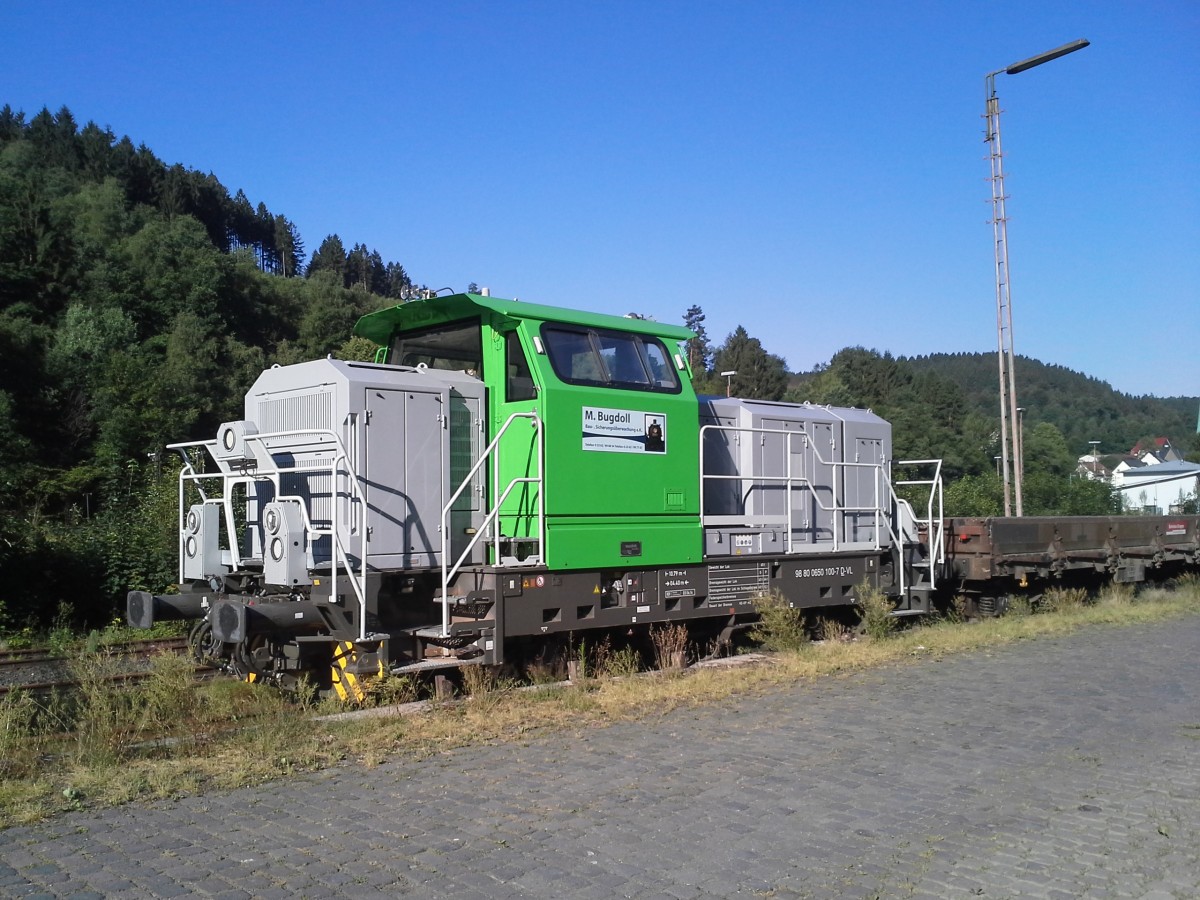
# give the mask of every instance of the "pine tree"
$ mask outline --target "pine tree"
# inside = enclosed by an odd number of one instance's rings
[[[700,306],[694,304],[686,312],[684,316],[685,325],[696,333],[696,337],[688,340],[687,345],[688,361],[694,377],[699,378],[706,374],[710,368],[710,363],[712,352],[709,340],[704,325],[705,316]]]
[[[788,377],[785,359],[766,352],[759,340],[750,336],[743,326],[738,326],[715,353],[714,362],[714,371],[735,371],[736,375],[732,376],[731,389],[734,396],[752,399],[780,400],[787,389]]]
[[[395,262],[389,262],[385,268],[385,287],[384,296],[399,300],[407,298],[412,287],[412,282],[403,266]]]
[[[282,215],[275,215],[274,220],[274,242],[278,257],[278,273],[286,277],[296,276],[302,268],[305,255],[304,245],[296,225]]]
[[[306,274],[310,277],[317,272],[324,271],[333,272],[344,287],[347,283],[347,255],[343,244],[339,236],[335,234],[328,235],[311,257],[308,265]]]

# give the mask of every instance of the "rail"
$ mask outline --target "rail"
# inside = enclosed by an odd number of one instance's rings
[[[367,641],[366,572],[368,528],[359,527],[359,561],[356,574],[350,547],[357,518],[352,504],[357,502],[364,513],[368,508],[363,479],[354,470],[345,446],[337,433],[328,429],[300,429],[244,435],[244,441],[261,445],[263,452],[254,456],[253,465],[237,470],[215,453],[216,440],[177,443],[168,445],[167,449],[180,451],[186,460],[179,477],[180,525],[186,515],[185,497],[186,485],[192,482],[200,492],[203,504],[220,505],[224,513],[233,568],[242,568],[243,560],[236,538],[237,530],[232,493],[236,485],[269,482],[274,486],[275,502],[295,502],[300,510],[306,532],[310,539],[329,536],[331,548],[329,563],[330,597],[337,597],[339,568],[344,568],[359,607],[359,641]],[[330,480],[331,515],[329,527],[317,526],[302,495],[282,493],[281,476],[295,474],[311,477],[325,474],[326,467],[278,466],[266,441],[298,437],[319,441],[331,441],[333,453],[327,469]],[[212,473],[197,473],[185,451],[203,447],[220,471]],[[222,494],[220,500],[206,498],[200,483],[221,480]],[[180,527],[179,578],[183,581],[184,529]],[[340,491],[338,484],[338,476],[342,475],[349,491]],[[339,501],[346,503],[346,516],[339,516]],[[349,534],[343,534],[342,521],[346,522]],[[270,469],[262,469],[263,461],[269,461]]]
[[[524,484],[537,484],[537,515],[536,538],[538,554],[525,560],[524,564],[533,565],[541,561],[545,545],[544,484],[545,458],[543,424],[537,412],[518,412],[509,416],[443,508],[441,519],[441,537],[442,541],[441,566],[442,637],[450,636],[450,605],[449,584],[461,569],[475,547],[490,528],[492,533],[493,562],[496,567],[502,567],[501,547],[502,537],[499,526],[500,512],[504,503],[515,488]],[[451,566],[449,563],[451,551],[449,518],[453,505],[472,482],[475,476],[490,458],[493,466],[492,488],[495,501],[463,551]],[[535,432],[537,465],[536,476],[513,477],[498,495],[494,495],[500,484],[500,442],[511,426],[519,419],[530,419]]]
[[[786,553],[796,553],[794,535],[794,505],[791,501],[793,489],[806,488],[819,509],[832,514],[832,550],[841,550],[847,514],[874,513],[877,521],[885,518],[880,487],[884,477],[885,462],[871,463],[850,462],[825,459],[804,430],[758,428],[746,426],[705,425],[700,428],[700,504],[703,524],[742,524],[753,525],[786,524]],[[786,439],[786,474],[773,476],[758,474],[707,474],[705,466],[705,435],[714,432],[726,432],[763,436],[776,433]],[[709,481],[732,481],[783,484],[786,498],[786,516],[746,513],[728,515],[710,515],[705,513],[705,484]],[[833,499],[832,505],[822,500],[817,486],[804,474],[795,474],[793,470],[794,451],[793,442],[797,437],[803,441],[802,449],[809,449],[817,463],[828,467],[831,473],[841,473],[844,480],[845,470],[858,469],[871,471],[874,505],[853,506],[839,502],[833,483],[829,485]],[[874,529],[873,549],[880,549],[880,527]]]

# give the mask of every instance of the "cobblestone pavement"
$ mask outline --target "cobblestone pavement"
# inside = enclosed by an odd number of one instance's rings
[[[534,739],[528,743],[457,750],[425,761],[389,763],[368,772],[349,768],[235,792],[65,816],[45,824],[0,831],[0,896],[125,897],[197,895],[224,898],[354,897],[411,895],[468,898],[579,897],[1052,897],[1200,897],[1200,701],[1195,692],[1200,646],[1200,617],[1160,625],[1086,630],[1078,634],[781,689],[763,697],[673,712],[653,720]]]

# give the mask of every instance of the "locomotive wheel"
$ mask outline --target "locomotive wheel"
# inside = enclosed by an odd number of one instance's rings
[[[234,673],[245,680],[253,676],[255,681],[269,678],[273,668],[272,663],[274,657],[270,641],[267,635],[254,635],[234,646],[231,663]]]
[[[201,663],[219,658],[224,643],[214,638],[211,625],[206,618],[197,622],[190,631],[187,640],[189,650],[196,661]]]

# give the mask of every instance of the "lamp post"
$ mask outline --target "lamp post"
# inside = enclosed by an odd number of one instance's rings
[[[1101,442],[1097,440],[1092,440],[1088,442],[1091,448],[1092,464],[1091,468],[1093,476],[1098,478],[1099,472],[1098,447]]]
[[[727,398],[731,396],[731,378],[737,374],[736,370],[728,370],[720,373],[721,376],[727,378]]]
[[[992,220],[994,235],[998,357],[1001,419],[1001,442],[1005,516],[1012,515],[1014,496],[1016,516],[1023,516],[1022,469],[1020,438],[1016,433],[1018,413],[1015,379],[1015,353],[1013,345],[1011,297],[1007,246],[1005,196],[1003,183],[1002,150],[1000,134],[1000,109],[995,87],[995,76],[1002,73],[1014,75],[1088,46],[1088,40],[1080,39],[986,74],[986,118],[985,141],[989,146],[992,192]],[[1010,480],[1010,439],[1012,447],[1012,476]]]

